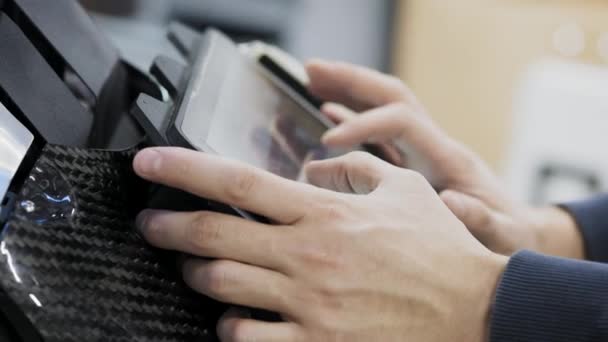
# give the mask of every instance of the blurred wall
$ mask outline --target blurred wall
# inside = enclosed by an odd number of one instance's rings
[[[496,168],[502,172],[510,144],[512,123],[511,118],[513,98],[517,88],[530,65],[546,57],[559,57],[586,63],[605,64],[608,60],[608,53],[602,53],[602,40],[608,42],[608,2],[604,0],[559,0],[549,1],[527,0],[400,0],[399,5],[398,33],[396,40],[395,70],[414,90],[428,107],[430,112],[450,134],[471,146]],[[583,31],[583,46],[577,46],[581,37]]]
[[[514,103],[513,132],[510,143],[508,162],[505,169],[505,179],[511,193],[517,198],[536,204],[560,203],[585,198],[599,192],[608,191],[608,161],[606,148],[608,141],[608,66],[577,63],[562,59],[544,60],[531,66],[518,90]]]
[[[389,70],[390,50],[392,46],[391,36],[394,0],[301,0],[295,2],[293,20],[290,24],[286,34],[285,44],[289,51],[304,60],[313,57],[322,57],[352,62],[383,70]]]
[[[163,25],[172,20],[181,20],[197,27],[211,25],[234,31],[249,38],[246,33],[250,32],[252,37],[270,38],[291,53],[304,60],[314,57],[321,57],[348,61],[388,71],[392,45],[393,13],[394,3],[398,0],[171,0],[80,0],[89,9],[105,17],[125,19],[123,24],[115,20],[103,22],[111,33],[116,33],[119,39],[123,38],[118,31],[124,31],[122,35],[129,35],[135,21]]]

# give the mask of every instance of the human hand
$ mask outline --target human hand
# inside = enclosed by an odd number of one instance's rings
[[[448,206],[479,240],[495,252],[509,255],[521,249],[530,249],[550,254],[583,259],[584,252],[581,234],[568,214],[556,208],[533,209],[512,200],[488,166],[473,152],[444,133],[426,113],[425,109],[405,84],[396,78],[354,65],[321,61],[315,61],[308,64],[307,69],[311,80],[310,91],[328,103],[323,108],[324,113],[339,125],[323,137],[325,144],[336,147],[354,146],[364,143],[376,143],[383,149],[388,160],[397,166],[409,168],[421,172],[441,193],[441,197]]]
[[[431,186],[417,173],[395,167],[367,154],[357,152],[341,158],[309,164],[307,174],[312,185],[293,182],[243,164],[207,154],[172,148],[160,148],[142,151],[133,163],[137,173],[147,179],[262,215],[276,223],[269,225],[211,212],[185,213],[146,211],[138,217],[138,226],[145,238],[154,246],[186,253],[193,256],[183,267],[184,279],[195,290],[223,302],[281,313],[285,323],[259,322],[239,312],[228,313],[219,324],[218,333],[223,341],[405,341],[435,342],[452,341],[481,342],[486,340],[490,307],[498,280],[506,265],[508,258],[490,252],[474,238],[442,202]]]

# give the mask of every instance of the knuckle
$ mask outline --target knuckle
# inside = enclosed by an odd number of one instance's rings
[[[209,294],[213,296],[221,298],[222,294],[226,291],[228,285],[229,285],[231,273],[230,272],[230,263],[225,261],[215,261],[207,265],[204,271],[204,283],[202,284]]]
[[[421,194],[424,193],[436,193],[429,181],[423,174],[417,171],[406,169],[402,169],[397,171],[399,176],[397,177],[401,179],[401,186],[411,191],[415,191]]]
[[[314,211],[316,216],[323,221],[334,221],[341,222],[349,218],[352,212],[351,205],[347,201],[340,198],[333,198],[325,201],[318,209]]]
[[[336,291],[332,289],[317,289],[310,292],[305,298],[305,305],[311,309],[311,315],[319,327],[324,331],[336,331],[336,325],[335,317],[345,310],[345,304],[344,302]]]
[[[475,227],[477,228],[470,228],[472,234],[481,242],[489,248],[496,252],[503,252],[498,250],[497,251],[497,246],[509,245],[510,240],[509,236],[502,236],[499,231],[493,227],[480,224]]]
[[[412,109],[410,105],[405,103],[401,102],[392,105],[392,111],[388,114],[395,122],[399,122],[402,124],[409,124],[417,115]]]
[[[341,269],[345,264],[336,248],[333,249],[326,245],[312,244],[304,244],[299,247],[299,257],[302,263],[315,269],[322,270],[334,270]]]
[[[419,129],[422,122],[422,116],[417,112],[412,109],[411,106],[405,103],[398,103],[393,105],[393,110],[388,114],[389,120],[397,125],[403,130],[403,134],[411,134],[414,130]]]
[[[455,155],[459,156],[459,164],[456,166],[463,172],[479,172],[479,170],[484,164],[480,159],[478,155],[468,148],[462,144],[458,142],[453,142],[452,150]]]
[[[427,184],[428,182],[424,175],[421,173],[417,171],[408,169],[404,169],[402,170],[407,178],[407,179],[415,184]]]
[[[192,243],[193,247],[198,250],[204,250],[210,246],[214,245],[221,237],[222,227],[218,220],[216,215],[208,212],[201,212],[196,214],[190,225],[188,226],[186,234],[186,239]]]
[[[167,173],[164,169],[162,172],[164,174],[171,174],[173,178],[180,182],[187,182],[184,180],[194,179],[198,176],[198,172],[196,171],[196,167],[193,159],[183,154],[183,151],[179,151],[181,152],[173,155],[169,153],[167,157],[169,159],[166,165],[171,165],[171,167]]]
[[[319,266],[320,265],[325,266],[330,264],[330,258],[328,254],[320,248],[310,247],[302,252],[302,258],[306,264]]]
[[[474,222],[477,229],[484,229],[490,238],[494,239],[498,233],[496,229],[494,229],[493,225],[494,221],[493,216],[484,208],[480,208],[477,212],[469,211],[468,213],[471,217],[468,222]]]
[[[405,92],[407,88],[404,82],[399,78],[395,76],[391,75],[387,75],[386,77],[387,77],[386,81],[388,85],[396,91]]]
[[[252,169],[247,168],[240,169],[227,179],[226,195],[229,201],[236,203],[241,203],[244,201],[248,200],[258,182],[258,176]]]
[[[349,165],[355,168],[364,174],[368,176],[378,176],[381,172],[383,164],[384,165],[380,159],[374,156],[369,153],[360,151],[357,151],[348,153],[345,157],[344,162],[342,167],[345,173]]]
[[[391,95],[395,94],[396,95],[401,95],[400,92],[406,88],[405,83],[401,79],[396,76],[389,74],[378,72],[376,73],[381,81],[384,88],[391,92]]]
[[[388,87],[392,90],[394,100],[403,100],[407,99],[407,95],[409,94],[409,89],[407,85],[399,78],[395,76],[388,76],[387,83]]]
[[[349,152],[345,157],[345,159],[348,163],[359,164],[368,163],[372,160],[373,160],[372,156],[368,153],[360,151]]]

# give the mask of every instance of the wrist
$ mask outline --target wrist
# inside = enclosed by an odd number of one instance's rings
[[[490,334],[493,308],[496,298],[496,293],[500,282],[510,260],[510,258],[499,254],[492,253],[483,261],[485,266],[480,268],[480,273],[481,277],[477,283],[482,287],[479,291],[478,304],[479,302],[479,311],[481,314],[481,321],[479,337],[476,341],[483,342],[488,342]]]
[[[566,211],[558,207],[546,207],[534,209],[533,220],[533,224],[537,237],[537,251],[549,255],[581,260],[585,259],[585,248],[582,234],[572,216]]]
[[[490,275],[491,275],[490,279],[489,288],[490,298],[486,305],[487,305],[487,312],[485,324],[486,328],[483,341],[488,342],[490,338],[491,327],[493,311],[496,301],[496,294],[501,280],[505,271],[510,260],[510,258],[502,255],[496,254],[491,259]]]

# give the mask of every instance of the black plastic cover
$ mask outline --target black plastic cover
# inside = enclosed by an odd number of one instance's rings
[[[5,96],[2,100],[10,103],[3,103],[13,112],[23,114],[28,124],[28,128],[32,129],[50,143],[77,146],[87,146],[93,122],[93,115],[84,108],[70,91],[66,85],[57,75],[23,33],[11,19],[4,14],[0,13],[0,44],[3,48],[0,57],[0,88]],[[11,104],[19,111],[14,111]]]
[[[43,36],[52,47],[75,72],[99,99],[103,89],[115,68],[119,65],[120,60],[118,52],[110,42],[98,29],[89,16],[78,2],[74,0],[12,0],[24,15]]]

